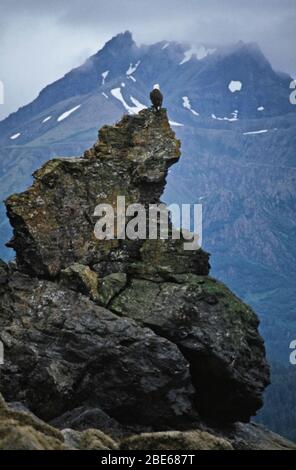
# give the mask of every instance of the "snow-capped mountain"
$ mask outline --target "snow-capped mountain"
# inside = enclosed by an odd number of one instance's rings
[[[88,138],[91,129],[97,129],[98,125],[117,119],[124,112],[133,113],[144,107],[149,105],[149,92],[154,83],[159,83],[164,93],[166,106],[169,110],[172,121],[180,125],[201,126],[221,128],[224,123],[226,128],[235,129],[247,119],[263,120],[267,118],[284,114],[294,110],[289,101],[289,77],[275,72],[256,45],[239,43],[230,48],[193,48],[188,45],[171,42],[162,42],[149,46],[137,46],[128,31],[112,39],[97,53],[91,57],[81,66],[71,71],[59,80],[43,89],[36,100],[11,115],[0,123],[0,145],[42,145],[49,142],[76,141],[79,133],[79,140]],[[249,132],[249,127],[243,127],[242,131]]]

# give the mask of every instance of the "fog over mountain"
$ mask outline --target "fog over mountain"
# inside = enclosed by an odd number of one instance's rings
[[[296,60],[294,52],[294,44],[296,20],[296,5],[294,0],[263,0],[259,2],[255,0],[227,0],[222,2],[217,0],[166,0],[156,1],[114,0],[110,2],[99,0],[72,1],[56,0],[49,2],[34,0],[0,0],[0,79],[5,85],[5,104],[0,106],[0,120],[19,107],[35,98],[41,89],[61,76],[74,66],[80,65],[83,60],[96,51],[111,37],[127,29],[131,30],[137,43],[150,43],[162,40],[187,41],[194,45],[202,43],[221,45],[240,41],[256,41],[276,69],[280,69],[296,76]]]

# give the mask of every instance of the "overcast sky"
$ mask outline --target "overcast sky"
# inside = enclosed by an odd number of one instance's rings
[[[165,39],[198,43],[211,43],[226,44],[239,41],[256,41],[276,69],[284,70],[296,77],[296,0],[0,0],[0,80],[4,83],[5,101],[0,107],[0,119],[35,98],[42,88],[85,60],[88,56],[100,49],[107,40],[118,33],[130,29],[137,43],[150,43]]]

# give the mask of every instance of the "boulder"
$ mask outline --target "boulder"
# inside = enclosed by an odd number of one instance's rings
[[[258,332],[258,320],[254,312],[242,302],[223,284],[209,277],[187,274],[171,276],[170,282],[156,282],[145,279],[133,279],[128,286],[110,303],[109,308],[115,313],[135,320],[144,326],[148,326],[158,335],[166,338],[177,345],[189,362],[192,381],[196,389],[196,404],[200,415],[205,419],[223,422],[246,421],[262,406],[262,394],[269,381],[269,369],[266,363],[263,342]]]
[[[65,446],[70,449],[77,450],[117,450],[118,447],[114,440],[102,432],[96,429],[89,429],[85,431],[81,432],[70,429],[66,429],[62,431],[62,433],[64,440]]]
[[[51,420],[76,407],[83,405],[99,406],[106,413],[121,423],[149,426],[162,429],[178,425],[182,427],[192,425],[197,418],[193,402],[194,391],[191,382],[188,363],[175,344],[155,334],[151,329],[139,326],[133,319],[119,317],[108,310],[95,304],[87,297],[49,281],[30,278],[26,274],[14,272],[9,283],[9,291],[0,301],[0,322],[2,326],[0,334],[5,350],[5,362],[2,368],[2,377],[0,389],[8,401],[23,401],[37,416],[45,420]]]
[[[66,448],[62,433],[56,429],[39,420],[35,420],[32,415],[22,411],[17,411],[9,409],[0,394],[0,450],[62,450]]]
[[[81,406],[69,411],[54,419],[50,423],[51,425],[61,430],[66,429],[71,429],[79,431],[84,431],[90,429],[98,429],[106,434],[116,438],[121,437],[128,434],[128,430],[121,425],[113,418],[112,418],[99,407]]]
[[[16,406],[23,409],[21,411],[8,407],[0,394],[0,450],[113,450],[117,449],[117,445],[113,439],[105,434],[101,431],[94,429],[88,429],[82,432],[75,431],[71,429],[60,431],[40,420],[31,413],[24,410],[20,403]]]
[[[296,450],[296,444],[281,436],[275,433],[270,431],[263,426],[259,424],[251,422],[252,423],[236,423],[229,429],[223,429],[223,437],[226,437],[231,443],[235,450],[272,450],[276,451],[283,450]],[[221,430],[217,433],[217,429],[215,433],[217,435],[222,435]]]
[[[100,278],[99,283],[98,289],[97,300],[99,304],[104,306],[108,306],[111,300],[123,290],[127,283],[127,274],[118,272],[120,273],[113,273],[102,278]]]
[[[78,263],[76,263],[61,271],[61,284],[71,289],[82,293],[88,295],[91,299],[96,300],[98,293],[98,277],[96,273],[89,268],[89,266],[82,265]]]

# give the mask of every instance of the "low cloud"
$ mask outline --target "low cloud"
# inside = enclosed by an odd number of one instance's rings
[[[52,0],[48,2],[37,0],[0,0],[1,7],[0,28],[0,79],[5,85],[5,104],[0,106],[0,119],[35,97],[43,87],[61,76],[73,67],[79,65],[86,57],[100,49],[107,40],[118,33],[129,29],[138,43],[150,43],[164,39],[199,43],[226,44],[239,41],[256,41],[276,69],[286,71],[296,77],[295,35],[296,27],[296,0],[223,0],[152,0],[115,0],[111,2],[99,0]]]

